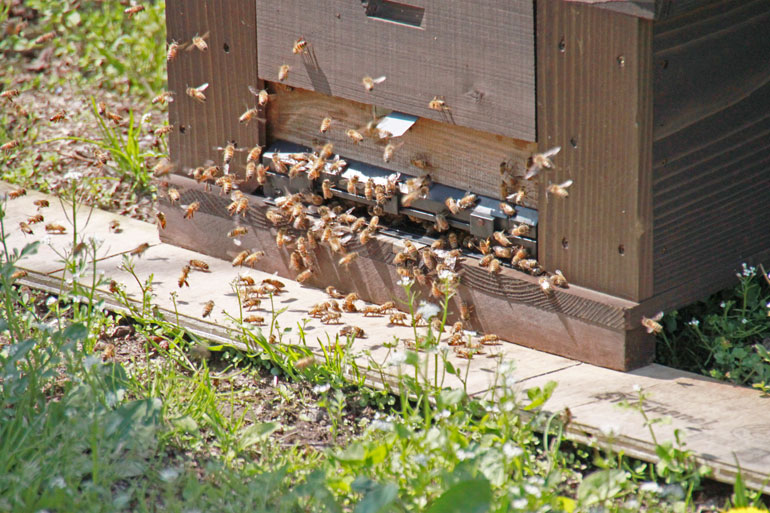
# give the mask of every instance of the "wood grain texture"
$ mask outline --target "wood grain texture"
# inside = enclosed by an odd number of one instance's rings
[[[539,258],[547,270],[561,269],[576,284],[636,301],[652,296],[651,233],[652,206],[650,194],[652,117],[651,100],[651,52],[652,22],[586,5],[553,0],[539,0],[537,4],[538,64],[538,124],[540,150],[561,145],[561,153],[554,158],[557,170],[541,173],[539,208],[540,215]],[[549,182],[561,182],[567,179],[575,180],[566,199],[547,195],[545,189]]]
[[[638,329],[632,329],[626,321],[628,311],[637,307],[636,303],[577,287],[557,290],[552,298],[546,297],[541,291],[536,278],[512,269],[505,269],[501,274],[493,276],[477,266],[474,259],[469,258],[460,266],[461,284],[457,296],[473,307],[472,327],[477,330],[495,334],[522,345],[608,367],[627,370],[650,362],[653,354],[653,341]],[[221,258],[230,259],[244,249],[265,251],[268,255],[260,261],[259,270],[294,279],[297,273],[289,268],[290,258],[289,251],[278,249],[275,243],[275,229],[264,217],[268,207],[261,198],[254,197],[246,217],[237,221],[226,215],[227,197],[218,194],[216,186],[208,192],[188,178],[174,176],[171,183],[182,192],[182,205],[198,200],[202,207],[192,220],[184,220],[182,207],[161,203],[168,220],[167,229],[161,232],[161,240]],[[397,283],[400,278],[393,263],[394,249],[403,246],[399,239],[380,234],[375,240],[363,247],[353,240],[347,247],[348,251],[357,251],[360,256],[347,267],[337,265],[338,256],[323,247],[315,255],[315,273],[309,284],[321,287],[332,285],[341,290],[357,292],[364,300],[379,303],[403,298],[403,291]],[[241,245],[235,245],[226,235],[237,223],[249,227],[249,233],[241,239]],[[449,307],[452,312],[460,311],[456,301]],[[423,297],[428,297],[428,290],[422,290]]]
[[[169,134],[169,147],[171,158],[180,174],[211,161],[222,164],[222,152],[216,149],[234,140],[240,148],[249,148],[264,141],[264,124],[256,121],[246,124],[239,123],[239,117],[247,108],[256,106],[256,99],[248,90],[249,85],[258,86],[256,55],[256,9],[253,0],[205,0],[194,2],[179,0],[168,0],[166,4],[167,40],[189,44],[194,36],[207,34],[208,51],[202,52],[196,49],[180,51],[175,59],[168,62],[169,89],[177,94],[169,107],[169,122],[176,128]],[[197,87],[204,83],[210,84],[204,93],[207,99],[205,103],[198,102],[186,94],[187,87]],[[245,152],[238,152],[231,164],[231,171],[243,173],[245,162]]]
[[[661,2],[654,0],[565,0],[565,1],[592,5],[592,6],[646,19],[654,19],[656,14],[656,3]]]
[[[728,0],[656,24],[654,40],[655,80],[655,140],[653,148],[654,242],[654,294],[671,296],[674,303],[696,300],[734,280],[734,274],[743,261],[766,261],[770,243],[770,143],[770,42],[770,0],[743,1]],[[674,296],[666,292],[677,290]]]
[[[533,3],[526,0],[480,0],[472,2],[444,2],[440,0],[401,1],[425,9],[420,27],[383,21],[367,15],[363,2],[346,0],[296,0],[278,3],[270,0],[257,0],[260,78],[277,81],[279,67],[287,63],[291,68],[286,84],[326,94],[377,105],[419,116],[531,141],[535,141],[535,68]],[[361,82],[365,74],[372,77],[387,76],[386,80],[367,93]],[[292,53],[293,43],[302,36],[309,42],[309,53],[298,55]],[[443,97],[449,109],[444,111],[430,110],[427,105],[435,96]]]
[[[415,159],[426,160],[431,166],[426,170],[436,182],[496,198],[501,198],[501,183],[500,164],[506,162],[521,174],[525,173],[527,159],[537,147],[533,143],[421,118],[402,136],[392,141],[399,146],[388,164],[383,161],[384,142],[368,138],[356,145],[344,133],[349,128],[359,129],[373,119],[370,105],[300,89],[288,90],[278,87],[267,108],[268,130],[268,141],[285,140],[316,148],[327,142],[332,142],[336,151],[346,158],[353,159],[412,175],[418,175],[423,172],[410,162]],[[527,193],[523,205],[537,209],[537,180],[519,182]],[[328,116],[333,119],[330,129],[322,135],[319,130],[322,119]]]

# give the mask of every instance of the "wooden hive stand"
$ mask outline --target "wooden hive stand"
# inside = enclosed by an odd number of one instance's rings
[[[546,296],[537,277],[507,266],[497,275],[476,265],[480,255],[469,252],[461,265],[461,285],[450,309],[456,317],[462,304],[471,305],[471,327],[523,345],[616,369],[628,370],[652,361],[655,341],[640,325],[641,318],[691,302],[733,283],[739,264],[767,261],[770,250],[770,59],[770,0],[622,0],[618,1],[512,0],[439,1],[259,0],[166,0],[168,40],[188,44],[195,35],[205,35],[209,50],[182,51],[168,64],[169,89],[177,93],[169,111],[171,157],[177,169],[168,182],[182,194],[175,205],[162,195],[169,226],[160,233],[163,241],[230,259],[245,248],[265,250],[259,268],[293,278],[289,251],[275,246],[276,229],[264,216],[286,181],[261,188],[254,178],[239,185],[250,201],[245,217],[226,214],[231,200],[219,188],[190,179],[189,170],[222,160],[221,148],[233,141],[239,150],[262,146],[268,163],[273,149],[297,146],[313,151],[327,143],[356,170],[419,176],[416,162],[428,165],[435,191],[473,192],[493,207],[452,219],[453,225],[484,231],[512,220],[498,217],[493,208],[507,193],[523,191],[517,222],[529,224],[531,232],[520,240],[546,271],[561,270],[571,284]],[[347,267],[338,265],[339,256],[324,246],[314,255],[312,286],[335,286],[377,303],[402,298],[394,256],[406,239],[427,240],[403,231],[385,230],[363,247],[355,238],[346,248],[361,255]],[[395,111],[417,119],[401,137],[390,161],[383,162],[383,142],[372,138],[355,145],[345,133]],[[532,155],[559,146],[554,165],[531,180],[521,179]],[[249,124],[238,118],[258,101],[248,87],[269,90],[269,101]],[[245,177],[246,151],[237,151],[228,169],[240,179]],[[567,199],[548,193],[549,184],[573,180]],[[237,246],[226,234],[238,224],[250,229]],[[183,93],[206,83],[205,103]],[[192,220],[183,219],[184,207],[198,200],[200,208]],[[362,77],[387,77],[367,92]],[[329,131],[320,134],[319,127],[324,117],[333,119]],[[308,45],[295,55],[291,48],[300,39]],[[279,81],[280,66],[289,65],[288,76]],[[438,98],[446,108],[431,109],[428,104]],[[403,203],[393,199],[392,211],[402,213]],[[303,187],[321,189],[305,179]]]

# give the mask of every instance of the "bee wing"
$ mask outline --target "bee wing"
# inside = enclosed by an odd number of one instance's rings
[[[380,77],[372,79],[372,82],[375,84],[379,84],[385,81],[386,80],[386,76],[380,76]]]
[[[254,95],[258,97],[259,96],[259,92],[254,86],[250,85],[249,84],[248,89],[253,95]]]
[[[541,170],[539,166],[538,166],[533,163],[532,165],[528,167],[526,174],[524,175],[524,179],[528,180],[536,176],[540,171]]]
[[[659,312],[652,317],[651,320],[656,321],[660,321],[665,313],[661,312],[663,311]]]
[[[558,185],[562,188],[566,188],[572,185],[573,181],[573,180],[570,179],[565,181]]]
[[[202,92],[206,90],[209,86],[209,83],[205,83],[195,88],[197,91]]]
[[[548,158],[554,156],[560,152],[561,148],[562,147],[559,146],[552,148],[545,151],[542,155],[544,157]]]

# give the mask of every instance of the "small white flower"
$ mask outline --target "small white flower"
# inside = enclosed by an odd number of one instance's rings
[[[520,456],[524,453],[523,449],[515,445],[511,442],[506,442],[502,448],[503,453],[506,457],[510,459],[515,458]]]
[[[440,307],[432,303],[421,300],[420,305],[417,311],[417,314],[421,314],[424,319],[430,319],[437,316],[441,311]]]
[[[741,323],[745,325],[746,324],[749,322],[748,319],[744,318],[741,321]]]
[[[415,281],[411,279],[406,277],[404,277],[396,283],[402,287],[410,287],[414,282]]]
[[[388,358],[387,366],[396,366],[402,364],[407,361],[407,354],[403,351],[396,350],[391,353],[389,360]]]
[[[179,470],[171,467],[166,467],[168,468],[163,469],[159,472],[159,476],[162,481],[166,482],[170,482],[176,479],[180,474]]]
[[[517,380],[515,376],[511,375],[505,377],[505,386],[510,389],[513,389],[517,382]]]
[[[720,303],[720,307],[724,309],[727,305],[725,301],[723,301]]]
[[[51,479],[51,487],[54,488],[62,488],[60,489],[66,488],[66,483],[64,479],[60,476],[57,476]]]
[[[46,301],[46,306],[49,307],[55,303],[57,302],[57,297],[53,296],[49,296]]]
[[[444,355],[445,356],[449,353],[450,349],[450,347],[447,343],[443,342],[441,342],[438,346],[438,351]]]
[[[528,483],[523,486],[524,491],[529,495],[531,495],[537,498],[539,498],[541,494],[541,489],[536,486]]]
[[[330,389],[330,384],[326,383],[328,384],[323,384],[315,385],[312,389],[314,393],[318,394],[322,394],[326,392]]]
[[[42,244],[46,245],[50,245],[52,240],[51,236],[49,235],[44,235],[41,241]]]
[[[372,430],[386,432],[390,432],[394,430],[393,423],[385,420],[377,419],[370,424]]]
[[[659,484],[652,481],[648,481],[642,483],[639,487],[639,492],[644,492],[656,494],[660,494],[662,490]]]
[[[496,414],[500,413],[500,409],[497,405],[493,404],[487,404],[484,408],[486,412],[494,414]]]
[[[434,418],[438,420],[442,420],[448,418],[451,414],[448,410],[444,409],[442,410],[436,414]]]
[[[447,269],[442,269],[438,274],[438,276],[439,280],[446,281],[454,281],[457,277],[456,273],[453,272]]]
[[[82,172],[76,171],[70,171],[63,175],[63,180],[68,181],[76,181],[81,179],[83,175]]]
[[[688,323],[690,326],[694,327],[698,327],[700,323],[701,322],[697,319],[693,318]]]
[[[637,393],[641,392],[642,388],[639,384],[634,384],[632,388],[635,393]]]
[[[625,502],[626,509],[627,508],[633,510],[639,509],[640,505],[638,501],[635,499],[631,499]]]
[[[609,437],[613,437],[618,435],[620,430],[618,426],[613,424],[605,424],[600,427],[600,431],[604,436]]]
[[[428,461],[428,457],[424,454],[416,454],[411,456],[411,460],[418,465],[422,466],[426,465]]]
[[[506,375],[513,374],[516,368],[515,361],[511,360],[504,360],[500,365],[499,370],[502,375]]]
[[[456,451],[456,455],[460,461],[463,461],[474,457],[474,454],[472,450],[468,450],[460,449]]]
[[[685,495],[684,490],[679,484],[667,484],[662,489],[662,495],[670,499],[675,501],[683,499]]]
[[[514,509],[518,509],[522,510],[528,507],[528,500],[525,498],[520,498],[518,499],[513,500],[511,504]]]

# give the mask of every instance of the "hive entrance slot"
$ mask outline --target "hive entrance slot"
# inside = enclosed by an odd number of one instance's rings
[[[363,4],[366,10],[366,15],[371,18],[383,21],[411,26],[421,28],[425,10],[424,8],[386,0],[363,0]]]

